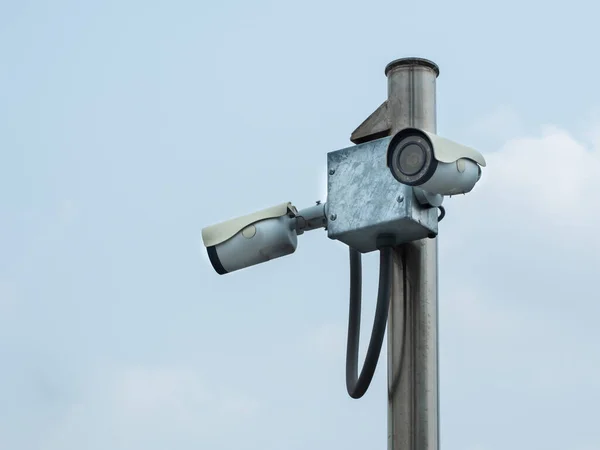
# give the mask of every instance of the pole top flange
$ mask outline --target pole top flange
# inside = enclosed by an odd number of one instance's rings
[[[395,68],[403,66],[421,66],[426,67],[432,69],[435,73],[437,78],[439,75],[439,67],[433,62],[427,59],[415,57],[407,57],[394,60],[387,65],[385,69],[385,75],[387,76],[390,71]]]

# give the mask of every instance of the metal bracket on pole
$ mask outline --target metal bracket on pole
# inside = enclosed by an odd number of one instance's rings
[[[385,101],[353,132],[350,139],[353,143],[358,144],[378,139],[389,136],[391,127],[390,124],[387,101]]]

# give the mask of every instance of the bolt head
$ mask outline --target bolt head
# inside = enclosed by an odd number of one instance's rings
[[[402,203],[404,201],[404,197],[403,195],[399,195],[397,198],[397,202],[400,203]]]
[[[331,214],[330,219],[331,221],[335,221],[337,219],[337,215],[335,214]]]
[[[334,175],[335,173],[335,169],[330,169],[329,171],[329,175]]]

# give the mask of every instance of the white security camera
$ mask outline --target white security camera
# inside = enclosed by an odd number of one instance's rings
[[[228,273],[293,253],[297,246],[296,217],[298,213],[295,207],[290,203],[283,203],[264,210],[215,225],[207,227],[202,230],[202,237],[212,265],[216,272],[222,275]]]
[[[406,128],[395,134],[388,145],[387,156],[387,164],[396,180],[405,185],[418,187],[427,192],[447,196],[470,192],[481,177],[481,167],[486,167],[485,157],[475,150],[423,130],[414,128]]]

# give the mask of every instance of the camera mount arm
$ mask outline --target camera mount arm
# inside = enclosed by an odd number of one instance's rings
[[[301,210],[296,214],[296,231],[297,235],[301,235],[306,231],[327,227],[327,204],[319,201],[315,205]]]

